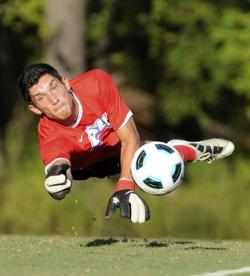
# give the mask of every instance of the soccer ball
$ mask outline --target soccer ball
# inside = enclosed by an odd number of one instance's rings
[[[130,169],[133,178],[136,184],[144,191],[150,194],[157,195],[163,195],[169,193],[175,189],[179,185],[184,174],[184,162],[180,154],[175,148],[170,146],[165,143],[161,142],[150,142],[145,144],[138,149],[133,156]]]

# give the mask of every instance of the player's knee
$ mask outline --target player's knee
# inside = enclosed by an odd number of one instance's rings
[[[67,194],[69,194],[70,190],[70,188],[66,189],[65,190],[54,193],[49,193],[52,198],[56,200],[60,200],[64,199]]]

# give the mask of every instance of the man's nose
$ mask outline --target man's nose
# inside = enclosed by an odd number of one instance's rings
[[[47,94],[47,98],[50,103],[54,105],[59,101],[58,97],[57,97],[56,93],[52,92],[54,91],[49,91],[51,92]]]

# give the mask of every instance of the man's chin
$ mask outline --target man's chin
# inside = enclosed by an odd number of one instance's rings
[[[53,120],[60,124],[65,125],[70,125],[74,123],[74,119],[73,121],[72,116],[58,116],[52,119]]]

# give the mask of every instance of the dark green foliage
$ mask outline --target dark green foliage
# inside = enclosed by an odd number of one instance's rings
[[[124,2],[116,1],[111,5],[109,1],[99,1],[103,8],[100,13],[89,16],[89,38],[96,42],[104,35],[109,43],[104,52],[108,57],[107,67],[120,69],[124,71],[130,84],[139,86],[156,95],[158,102],[158,108],[157,112],[167,126],[165,136],[170,131],[186,133],[190,138],[195,138],[197,133],[201,136],[213,134],[230,137],[241,142],[247,134],[242,128],[242,122],[249,124],[250,92],[248,71],[250,66],[248,48],[250,28],[250,15],[242,8],[232,3],[223,2],[218,4],[201,1],[172,1],[159,0],[155,1],[143,1],[143,4],[135,4],[129,1]],[[189,128],[190,122],[192,127],[199,129],[193,136]],[[104,25],[96,24],[99,20],[92,21],[93,18],[106,21]],[[99,29],[99,35],[94,36],[90,34],[97,34]],[[236,129],[237,136],[233,134]]]

